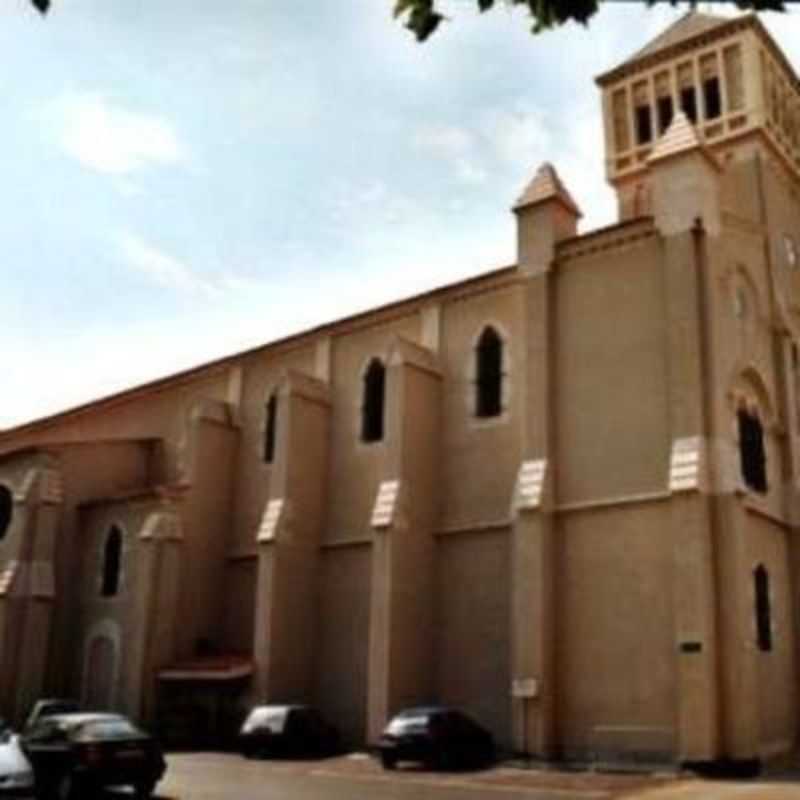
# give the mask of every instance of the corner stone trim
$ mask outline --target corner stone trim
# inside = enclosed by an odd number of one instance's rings
[[[267,503],[256,538],[257,543],[274,541],[276,537],[278,526],[280,522],[284,506],[284,499],[273,499]]]
[[[512,511],[533,510],[541,508],[544,485],[547,473],[547,459],[542,459],[525,461],[521,463],[517,478],[515,494]]]
[[[396,514],[401,483],[399,479],[380,482],[371,518],[371,526],[376,529],[391,527]]]
[[[705,480],[705,444],[702,436],[677,439],[673,442],[670,462],[669,479],[669,491],[673,493],[700,490]]]
[[[5,568],[0,575],[0,597],[10,596],[15,580],[19,565],[18,561],[14,560],[13,561],[9,561]]]

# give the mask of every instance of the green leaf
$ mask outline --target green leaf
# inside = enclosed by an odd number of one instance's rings
[[[31,0],[34,6],[43,14],[47,12],[50,6],[50,0]]]

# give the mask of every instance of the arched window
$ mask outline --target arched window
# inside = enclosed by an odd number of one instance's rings
[[[0,485],[0,540],[4,538],[10,526],[13,510],[13,497],[11,491],[5,485]]]
[[[382,440],[384,435],[385,383],[385,368],[378,358],[371,361],[364,376],[361,437],[364,442],[373,442]]]
[[[772,651],[771,612],[769,590],[769,575],[764,565],[758,565],[754,572],[755,604],[755,611],[758,648],[763,651]]]
[[[266,405],[265,416],[264,445],[263,458],[266,463],[272,463],[274,459],[276,439],[277,411],[277,398],[274,391],[270,396]]]
[[[766,458],[762,425],[758,415],[741,408],[738,413],[738,424],[741,471],[745,484],[754,491],[765,494],[767,490]]]
[[[101,593],[102,597],[112,597],[118,594],[119,586],[122,549],[122,534],[117,526],[112,526],[107,536],[104,549],[103,568]]]
[[[479,417],[491,417],[500,415],[502,409],[503,353],[503,341],[493,327],[489,326],[484,329],[478,341],[475,354],[476,360],[476,395],[475,414]]]

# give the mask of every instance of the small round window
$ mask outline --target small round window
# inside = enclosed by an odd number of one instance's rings
[[[13,499],[11,491],[5,485],[0,485],[0,539],[4,538],[10,526],[13,508]]]

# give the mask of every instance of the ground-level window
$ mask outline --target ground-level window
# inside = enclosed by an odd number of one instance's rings
[[[101,594],[104,598],[116,596],[119,590],[122,548],[122,534],[118,526],[112,526],[107,536],[104,548]]]
[[[476,365],[476,394],[475,413],[477,417],[491,417],[500,415],[502,410],[503,356],[503,342],[500,336],[493,327],[489,326],[482,331],[475,351]]]
[[[760,493],[766,493],[767,489],[766,457],[762,424],[757,414],[741,408],[738,413],[738,424],[740,459],[742,476],[746,485],[751,489]]]
[[[375,358],[371,360],[364,376],[362,411],[361,437],[364,442],[372,442],[381,441],[384,436],[385,388],[385,367],[379,359]]]
[[[10,526],[13,512],[13,497],[11,491],[5,485],[0,485],[0,540],[4,538]]]
[[[266,405],[265,414],[264,444],[263,451],[263,460],[267,463],[272,463],[274,459],[276,439],[277,411],[277,398],[274,391],[270,396]]]
[[[758,565],[754,572],[755,606],[755,611],[758,648],[762,651],[772,651],[771,613],[769,583],[769,573],[763,565]]]

